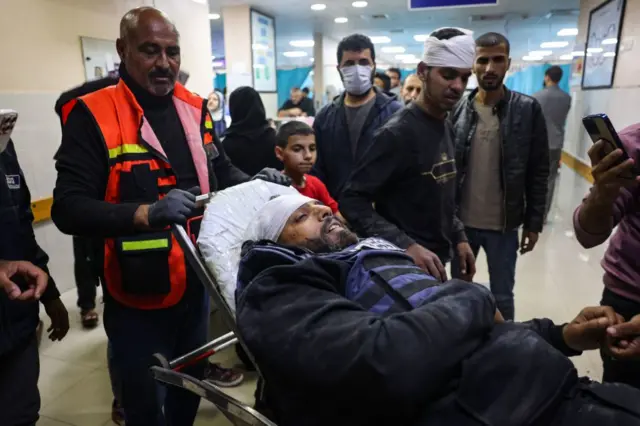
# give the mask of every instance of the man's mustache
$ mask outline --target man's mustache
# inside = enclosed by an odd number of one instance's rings
[[[149,77],[153,79],[154,78],[168,78],[174,81],[175,77],[175,76],[173,72],[169,69],[163,69],[155,68],[157,69],[153,69],[149,74]]]

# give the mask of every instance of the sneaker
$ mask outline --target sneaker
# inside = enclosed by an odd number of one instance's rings
[[[119,426],[124,424],[125,419],[124,416],[124,412],[122,408],[118,402],[114,398],[112,405],[112,409],[111,418],[113,423]]]
[[[205,380],[217,386],[226,388],[239,386],[243,382],[244,378],[243,374],[238,370],[231,368],[225,368],[218,364],[210,363],[205,374]]]

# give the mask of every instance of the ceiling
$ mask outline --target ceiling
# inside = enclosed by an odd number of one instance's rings
[[[386,54],[382,52],[382,47],[401,46],[406,49],[405,54],[413,54],[420,58],[423,44],[414,40],[413,36],[417,34],[427,34],[436,29],[445,26],[463,27],[473,30],[477,36],[490,30],[506,34],[512,45],[512,57],[516,62],[533,50],[540,50],[540,43],[552,41],[566,41],[570,44],[565,48],[553,49],[552,59],[572,51],[575,37],[557,37],[559,29],[577,27],[580,0],[499,0],[498,6],[454,8],[424,11],[408,11],[407,0],[369,0],[366,8],[353,8],[350,0],[253,0],[252,7],[276,18],[276,43],[278,67],[309,65],[313,48],[293,48],[288,43],[293,40],[313,39],[313,32],[320,32],[337,41],[343,37],[356,32],[372,36],[386,36],[392,39],[390,43],[376,45],[377,62],[400,66],[403,62],[395,58],[396,54]],[[211,21],[213,54],[218,57],[224,56],[223,23],[221,19]],[[246,4],[247,0],[209,0],[210,12],[220,14],[223,6]],[[302,58],[286,58],[281,53],[291,50],[306,50],[309,56]],[[324,3],[327,7],[322,11],[314,11],[309,7],[315,3]],[[349,22],[340,25],[333,21],[337,17],[347,17]],[[387,15],[381,19],[373,19],[373,15]]]

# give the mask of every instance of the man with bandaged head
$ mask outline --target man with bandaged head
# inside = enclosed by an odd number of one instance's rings
[[[272,413],[272,420],[280,426],[371,425],[418,426],[640,426],[640,391],[625,385],[593,383],[579,377],[569,357],[607,345],[606,331],[619,327],[622,317],[609,307],[587,307],[569,324],[557,325],[548,319],[537,319],[524,323],[504,322],[490,291],[482,285],[454,279],[442,284],[416,266],[415,262],[401,249],[380,238],[359,239],[327,206],[300,194],[282,195],[267,202],[258,212],[247,233],[237,279],[236,314],[238,327],[263,376],[266,386],[256,407]]]
[[[425,42],[424,56],[418,67],[417,73],[423,87],[416,100],[390,119],[377,134],[371,148],[357,165],[340,201],[342,213],[359,235],[381,237],[404,249],[420,267],[443,282],[447,277],[444,265],[451,260],[454,253],[462,260],[459,272],[464,279],[470,280],[475,272],[475,259],[466,238],[463,224],[456,215],[456,170],[454,152],[453,129],[447,119],[448,113],[461,98],[471,75],[476,44],[470,31],[456,28],[443,28],[432,33]]]

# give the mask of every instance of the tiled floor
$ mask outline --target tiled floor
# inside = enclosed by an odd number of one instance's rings
[[[588,189],[588,183],[568,169],[563,168],[552,218],[534,252],[519,258],[517,270],[516,299],[517,318],[522,321],[534,317],[548,317],[558,322],[564,322],[573,319],[583,307],[598,304],[602,290],[599,260],[602,256],[604,247],[586,251],[576,243],[572,230],[571,217],[574,209]],[[75,291],[63,294],[63,299],[70,312],[73,327],[63,342],[52,343],[44,338],[41,350],[41,367],[40,388],[42,396],[42,417],[38,425],[51,426],[99,426],[111,424],[110,417],[111,393],[106,364],[106,338],[102,327],[89,331],[82,330],[75,302]],[[596,378],[600,378],[601,370],[598,354],[592,351],[574,360],[581,373]],[[209,403],[203,400],[196,425],[226,425],[231,424]],[[230,391],[233,396],[248,403],[252,401],[255,382],[250,380],[242,386]],[[486,264],[481,255],[477,282],[488,282]],[[230,365],[237,361],[232,351],[227,351],[221,359],[225,365]]]

